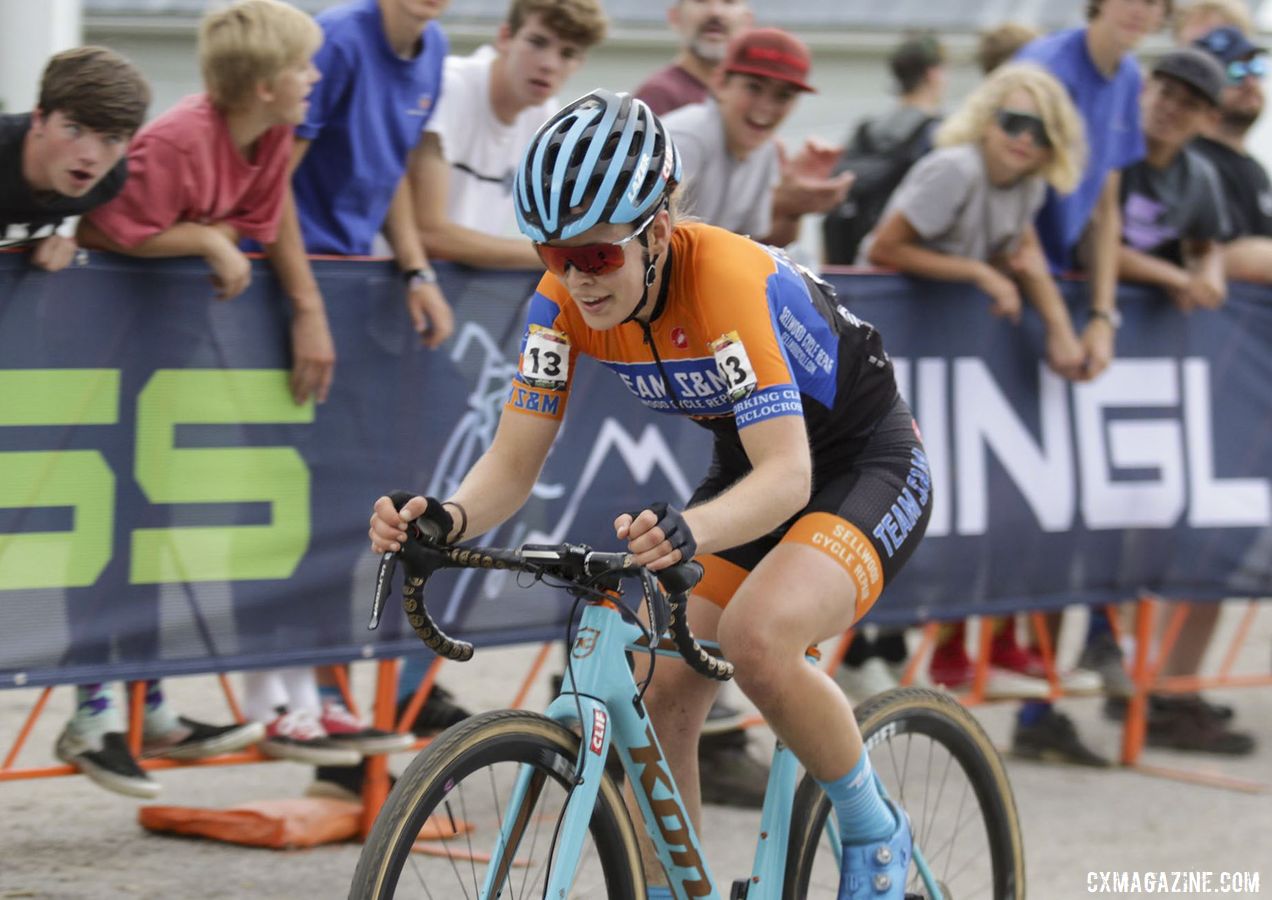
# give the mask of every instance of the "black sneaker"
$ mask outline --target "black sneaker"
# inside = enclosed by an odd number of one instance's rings
[[[304,792],[306,797],[337,799],[361,803],[366,774],[366,763],[364,759],[360,764],[352,766],[320,766],[315,769],[315,779]],[[390,791],[397,782],[396,776],[389,774]]]
[[[180,716],[178,727],[165,735],[145,737],[143,745],[143,756],[148,758],[161,757],[183,760],[199,759],[229,753],[246,748],[261,741],[266,735],[265,726],[260,722],[215,726]]]
[[[1081,741],[1071,720],[1063,714],[1049,707],[1041,719],[1031,725],[1021,725],[1018,721],[1013,736],[1011,753],[1020,758],[1051,762],[1060,762],[1099,768],[1108,767],[1112,764],[1105,758],[1086,747]]]
[[[712,804],[759,810],[762,806],[769,773],[768,767],[750,756],[746,749],[745,732],[737,731],[742,737],[742,746],[703,739],[699,746],[699,766],[702,802]]]
[[[73,766],[99,786],[123,795],[144,799],[154,799],[161,788],[138,764],[130,752],[124,734],[116,732],[105,733],[96,740],[81,735],[68,726],[61,734],[55,746],[55,753],[58,758]]]
[[[436,683],[410,727],[411,732],[418,736],[432,736],[470,717],[471,713],[456,703],[452,694]],[[411,698],[407,697],[399,703],[396,710],[396,718],[400,719]]]
[[[1200,696],[1168,697],[1170,703],[1152,710],[1148,718],[1146,742],[1149,747],[1225,755],[1248,755],[1254,751],[1257,742],[1251,734],[1230,730],[1223,719],[1215,715]]]
[[[1218,722],[1227,722],[1232,720],[1235,714],[1234,708],[1229,705],[1209,702],[1198,695],[1177,697],[1164,695],[1149,695],[1150,716],[1157,713],[1174,710],[1183,705],[1187,705],[1195,699],[1201,702],[1209,716]],[[1112,721],[1124,721],[1129,700],[1118,697],[1108,697],[1105,701],[1103,709],[1104,717]]]

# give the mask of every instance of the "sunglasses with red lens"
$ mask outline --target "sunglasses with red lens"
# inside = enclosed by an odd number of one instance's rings
[[[567,267],[571,266],[582,273],[595,276],[609,274],[621,268],[625,262],[624,246],[641,236],[652,223],[662,207],[660,206],[628,236],[616,242],[604,242],[573,246],[564,246],[535,242],[534,246],[545,267],[556,276],[564,277]]]

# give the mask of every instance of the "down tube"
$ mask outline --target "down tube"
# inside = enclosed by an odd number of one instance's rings
[[[612,704],[610,710],[618,737],[616,744],[644,820],[646,832],[650,835],[670,882],[673,895],[680,900],[691,898],[715,898],[720,896],[693,827],[643,706],[639,710],[630,702]]]

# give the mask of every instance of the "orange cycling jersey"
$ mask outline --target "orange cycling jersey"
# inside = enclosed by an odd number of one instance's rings
[[[838,303],[830,286],[777,250],[707,224],[683,223],[674,228],[663,283],[648,324],[633,320],[602,332],[588,327],[560,279],[545,273],[532,299],[518,367],[505,408],[513,411],[558,419],[563,416],[578,354],[586,354],[617,373],[631,392],[654,411],[690,416],[722,436],[781,415],[805,418],[815,461],[826,450],[844,451],[865,438],[898,396],[892,369],[877,331]]]

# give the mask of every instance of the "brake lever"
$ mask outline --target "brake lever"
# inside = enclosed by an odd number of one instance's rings
[[[660,588],[655,575],[647,569],[642,569],[642,586],[645,598],[650,614],[650,640],[654,645],[666,633],[670,625],[671,615],[670,603],[667,596]]]
[[[380,561],[368,630],[374,630],[378,629],[387,598],[391,590],[393,576],[397,567],[398,553],[394,551],[388,551],[383,554]]]

